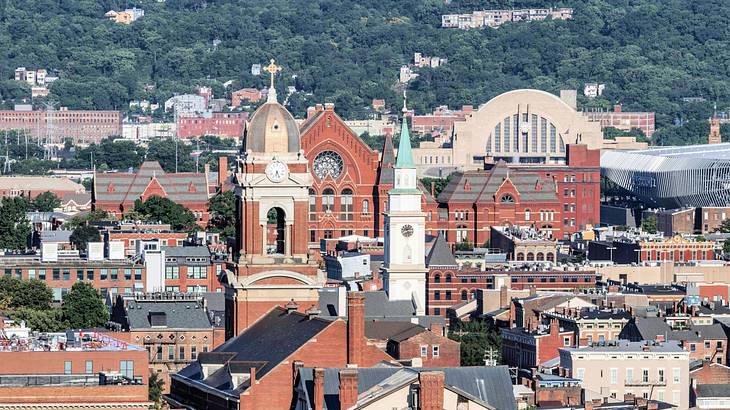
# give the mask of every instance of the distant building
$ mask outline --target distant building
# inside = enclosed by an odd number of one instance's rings
[[[383,99],[373,99],[372,102],[372,109],[377,112],[384,112],[385,110],[385,100]]]
[[[128,25],[140,18],[144,16],[144,10],[134,7],[130,9],[126,9],[122,11],[118,11],[111,10],[105,13],[105,17],[109,20],[119,24],[123,24]]]
[[[40,176],[0,176],[0,197],[12,197],[23,196],[31,199],[45,192],[51,192],[61,199],[67,195],[80,194],[86,192],[84,186],[67,178]]]
[[[717,116],[713,116],[710,120],[710,130],[708,138],[708,144],[718,144],[722,143],[722,139],[720,131],[720,120]]]
[[[414,66],[421,68],[421,67],[425,67],[436,68],[448,62],[447,58],[425,56],[419,52],[415,52],[414,55]]]
[[[261,64],[252,64],[251,67],[251,75],[256,76],[257,76],[261,75],[261,71],[262,67]]]
[[[3,339],[7,341],[0,346],[0,401],[4,407],[30,407],[40,409],[62,408],[72,410],[95,408],[109,408],[131,410],[148,410],[152,404],[148,399],[148,352],[142,347],[124,342],[94,331],[70,331],[59,333],[21,334],[14,331],[12,339],[3,333]]]
[[[647,138],[651,138],[655,130],[655,112],[623,112],[621,104],[616,104],[612,111],[587,111],[582,114],[586,117],[601,124],[601,128],[612,127],[625,131],[630,131],[635,128],[641,130]]]
[[[557,241],[551,238],[552,232],[546,231],[540,232],[535,229],[527,227],[512,226],[508,227],[492,226],[490,237],[490,246],[500,250],[507,255],[508,260],[523,262],[557,262]]]
[[[638,241],[634,242],[620,241],[591,241],[588,246],[588,253],[591,260],[600,261],[612,261],[619,264],[626,264],[655,261],[687,262],[692,261],[715,260],[715,243],[711,241],[699,241],[684,239],[678,235],[663,241]]]
[[[436,108],[431,114],[421,115],[414,115],[411,117],[412,123],[412,131],[415,133],[437,135],[451,136],[454,122],[459,121],[463,121],[465,117],[473,112],[473,106],[467,105],[460,110],[449,110],[447,106],[441,106]],[[418,149],[413,150],[418,152]]]
[[[361,279],[371,275],[370,260],[370,255],[365,253],[353,252],[340,252],[334,255],[324,255],[323,257],[328,278],[339,280],[348,280]]]
[[[408,65],[404,65],[400,67],[399,76],[399,82],[402,83],[406,83],[418,77],[418,73],[413,72],[413,71]]]
[[[176,134],[177,125],[173,122],[168,123],[122,123],[122,134],[123,138],[139,143],[144,143],[156,138],[173,138]]]
[[[231,105],[234,107],[238,107],[242,105],[245,100],[251,103],[255,103],[262,99],[262,95],[261,91],[255,88],[244,88],[239,90],[232,92],[232,100]]]
[[[165,101],[164,106],[166,112],[173,112],[177,115],[190,114],[197,114],[205,112],[207,109],[207,102],[204,96],[192,94],[185,94],[183,95],[179,95],[172,97]]]
[[[555,20],[569,20],[573,18],[573,8],[549,8],[547,9],[524,9],[502,10],[488,10],[474,11],[469,14],[452,14],[442,15],[442,28],[456,28],[460,29],[483,28],[485,27],[496,28],[507,22],[534,21],[542,21],[549,17]]]
[[[591,98],[595,98],[602,95],[605,88],[605,84],[601,83],[585,83],[583,92],[586,97]]]
[[[187,139],[208,135],[212,135],[221,137],[238,139],[242,137],[248,115],[246,112],[211,112],[213,113],[179,115],[177,119],[176,132],[178,138]]]
[[[502,360],[507,366],[529,369],[544,366],[548,362],[559,357],[559,349],[563,347],[572,347],[577,345],[574,332],[559,327],[557,320],[553,320],[549,326],[540,325],[533,329],[518,328],[501,329],[502,345]]]
[[[209,188],[206,173],[166,173],[157,161],[148,161],[143,163],[136,172],[95,173],[93,199],[95,209],[105,210],[115,216],[121,217],[134,208],[135,201],[140,200],[144,201],[153,196],[167,198],[191,210],[195,217],[196,222],[201,226],[206,226],[209,216],[208,210]]]
[[[42,86],[35,86],[31,88],[31,97],[34,98],[41,97],[45,97],[49,95],[49,91],[46,87]]]
[[[684,351],[676,342],[662,342],[658,343],[650,341],[632,342],[622,340],[617,342],[598,346],[574,348],[560,348],[560,374],[581,380],[585,395],[585,400],[623,398],[626,393],[669,403],[681,409],[689,409],[689,352]]]
[[[55,143],[62,143],[65,138],[71,138],[74,143],[97,143],[106,137],[122,135],[122,119],[121,112],[115,111],[69,110],[65,108],[58,110],[50,111],[28,110],[0,110],[0,130],[23,130],[35,139],[44,139],[50,136]]]

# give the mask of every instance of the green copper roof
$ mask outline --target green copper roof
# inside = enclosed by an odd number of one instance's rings
[[[395,168],[415,168],[415,165],[413,161],[412,152],[409,133],[408,128],[407,120],[404,114],[402,125],[399,144],[397,157],[396,161]]]

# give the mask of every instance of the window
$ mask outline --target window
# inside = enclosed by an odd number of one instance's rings
[[[113,268],[111,269],[110,270],[110,280],[114,281],[118,280],[118,270],[117,268]]]
[[[174,345],[168,345],[168,360],[174,360]]]
[[[178,286],[166,286],[165,289],[166,293],[167,292],[179,293],[180,289],[180,287]]]
[[[177,266],[167,266],[165,269],[165,278],[168,279],[178,279],[179,277],[179,267]]]
[[[433,309],[434,315],[440,315],[441,309],[439,308],[435,308]]]
[[[452,281],[452,276],[449,274],[447,274],[445,278],[445,282],[447,283],[451,283]]]
[[[103,268],[104,269],[100,269],[100,280],[107,280],[107,269]]]
[[[36,273],[35,269],[29,269],[28,272],[28,279],[31,280],[36,278]]]
[[[675,390],[673,391],[672,392],[672,404],[677,405],[677,407],[680,403],[680,391]]]
[[[445,300],[451,300],[452,298],[452,292],[450,290],[446,290],[448,291],[445,291]]]
[[[332,212],[334,207],[334,192],[332,189],[328,188],[323,191],[322,198],[322,211],[325,212]]]
[[[680,383],[681,377],[681,373],[680,368],[673,368],[673,383],[678,384],[676,383]]]
[[[691,352],[695,352],[696,351],[696,347],[695,343],[691,343],[690,346],[690,350]]]
[[[142,279],[142,269],[140,268],[135,268],[134,275],[135,280],[137,281],[141,281]]]
[[[134,362],[131,360],[123,360],[121,361],[120,362],[120,373],[124,376],[128,378],[133,379],[134,377]]]
[[[85,373],[88,374],[93,374],[93,361],[89,360],[88,359],[85,363]]]
[[[428,346],[424,345],[421,345],[420,348],[420,353],[421,357],[427,357],[427,351]]]
[[[365,215],[369,214],[369,201],[367,200],[363,200],[362,203],[362,214],[366,214]]]
[[[435,291],[434,294],[434,300],[440,300],[440,291]]]
[[[642,369],[642,382],[644,383],[648,383],[649,379],[649,370],[647,369]]]
[[[196,360],[197,358],[197,347],[195,346],[191,346],[190,351],[191,349],[191,358],[192,360]]]
[[[513,203],[515,202],[514,197],[510,194],[505,194],[500,198],[500,202],[503,203]]]
[[[184,360],[185,358],[185,347],[183,346],[179,346],[179,350],[178,357],[179,360]]]
[[[576,369],[576,378],[580,380],[583,380],[585,375],[585,369],[583,368],[580,368]]]
[[[434,283],[439,283],[441,282],[441,278],[439,274],[436,274],[434,277]]]
[[[157,346],[156,353],[156,360],[161,362],[163,353],[162,350],[162,346]]]
[[[132,270],[129,268],[125,268],[124,271],[124,279],[127,280],[131,280],[132,278]]]
[[[77,280],[78,281],[83,281],[84,277],[84,271],[81,269],[77,269],[77,274],[76,272]]]
[[[93,269],[89,269],[86,274],[87,278],[87,280],[94,280],[94,271]]]
[[[625,381],[628,383],[633,382],[633,369],[631,368],[627,368],[626,371],[626,377]]]
[[[347,220],[345,221],[353,220],[353,191],[348,188],[341,191],[340,206],[341,220]]]
[[[207,267],[203,266],[189,266],[188,268],[187,277],[193,279],[205,279],[207,276]]]
[[[438,345],[434,345],[433,347],[432,345],[432,357],[439,357],[440,350]]]
[[[613,384],[617,384],[618,373],[618,369],[616,368],[611,368],[610,371],[610,383]]]
[[[65,361],[64,364],[64,374],[72,374],[72,362],[70,361]]]
[[[658,369],[658,381],[661,383],[665,382],[664,369]]]
[[[63,271],[63,280],[66,281],[70,280],[70,269],[68,268],[64,268]]]
[[[466,290],[462,290],[461,293],[461,299],[462,301],[466,301],[467,299],[467,292]]]
[[[52,273],[52,278],[55,282],[56,281],[60,280],[60,269],[58,268],[53,268]]]
[[[564,337],[564,346],[570,346],[571,344],[570,337]]]

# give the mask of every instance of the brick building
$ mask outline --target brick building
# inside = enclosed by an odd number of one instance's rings
[[[632,317],[631,313],[623,309],[574,309],[565,308],[550,312],[543,312],[543,316],[547,321],[557,320],[560,327],[574,331],[577,339],[583,344],[602,343],[609,341],[618,340],[625,325],[630,321]]]
[[[225,268],[225,260],[213,256],[206,246],[162,246],[165,256],[165,292],[187,292],[202,293],[212,291],[222,292],[223,288],[218,279],[219,275]]]
[[[136,172],[94,173],[93,202],[94,209],[106,211],[118,218],[133,208],[136,200],[144,201],[153,196],[167,198],[191,210],[199,226],[206,226],[209,218],[208,207],[209,193],[208,178],[206,173],[166,173],[157,161],[145,161]]]
[[[173,231],[169,225],[159,224],[147,224],[138,226],[134,224],[119,223],[113,226],[99,227],[102,232],[103,238],[106,242],[123,242],[126,256],[135,256],[138,252],[138,243],[143,243],[149,241],[159,242],[159,246],[183,246],[185,242],[189,239],[189,234],[186,232]]]
[[[176,126],[177,137],[184,139],[188,139],[210,135],[226,138],[240,138],[243,132],[247,118],[247,112],[215,112],[206,114],[196,114],[182,115],[178,117]]]
[[[17,336],[12,339],[6,339],[0,346],[0,407],[6,408],[71,409],[107,408],[137,410],[149,409],[151,404],[148,399],[148,368],[147,353],[143,348],[93,332],[68,331],[64,333],[46,333]]]
[[[164,383],[165,392],[169,392],[170,380],[169,374],[176,372],[196,360],[198,354],[212,351],[224,342],[224,328],[214,326],[202,295],[164,294],[141,294],[118,298],[112,310],[112,320],[121,326],[121,332],[114,332],[114,336],[133,344],[142,346],[147,349],[150,371],[161,374]]]
[[[446,187],[438,196],[438,221],[432,224],[440,231],[445,233],[449,243],[467,242],[482,244],[490,238],[490,228],[494,226],[515,225],[530,226],[549,238],[564,238],[599,223],[600,170],[599,165],[599,150],[588,150],[586,146],[568,144],[567,149],[567,165],[513,165],[500,161],[487,171],[470,171],[454,174]]]
[[[252,103],[256,103],[262,98],[262,94],[260,90],[253,88],[244,88],[232,92],[231,105],[234,107],[238,107],[242,105],[246,101]]]
[[[0,110],[0,130],[25,130],[35,139],[51,136],[55,142],[60,143],[66,138],[70,138],[76,143],[97,143],[106,137],[122,135],[122,116],[120,111],[68,110],[64,108],[57,111],[38,111]]]
[[[506,227],[498,227],[492,226],[490,234],[490,246],[506,254],[508,260],[522,262],[555,262],[557,259],[557,240],[545,236],[545,234],[551,235],[552,231],[541,232],[529,227],[510,226]]]
[[[10,197],[23,196],[29,198],[33,198],[45,192],[50,192],[61,198],[73,196],[77,194],[82,194],[86,192],[84,186],[67,178],[63,178],[43,176],[2,176],[0,179],[0,197]]]
[[[367,343],[364,328],[364,294],[352,291],[348,296],[348,321],[339,318],[332,320],[317,317],[316,312],[300,313],[293,302],[287,308],[275,307],[238,335],[211,352],[200,354],[195,362],[171,377],[172,383],[168,401],[174,406],[189,406],[213,410],[250,409],[289,409],[292,404],[294,382],[297,370],[305,366],[344,367],[349,364],[359,367],[369,367],[383,360],[389,361],[394,359],[377,347]]]
[[[462,120],[468,115],[473,112],[473,106],[467,105],[460,110],[450,110],[445,106],[438,107],[431,114],[423,115],[414,115],[411,117],[412,123],[412,132],[420,134],[433,134],[451,136],[454,122]]]
[[[627,264],[643,262],[662,261],[687,262],[701,260],[715,260],[715,241],[700,241],[682,238],[680,235],[661,241],[591,241],[588,245],[588,254],[590,259],[595,261],[610,260],[619,264]]]
[[[609,127],[613,127],[625,131],[629,131],[635,128],[641,130],[647,138],[651,138],[655,130],[655,112],[623,112],[621,104],[615,104],[612,111],[592,111],[584,112],[584,115],[593,121],[600,122],[602,128]]]
[[[559,348],[576,346],[575,334],[571,331],[560,328],[557,321],[552,321],[549,326],[539,326],[535,329],[531,330],[519,327],[501,330],[502,345],[502,360],[505,365],[528,369],[538,367],[553,359],[559,357]]]
[[[432,322],[430,329],[407,321],[383,320],[365,320],[365,335],[369,342],[374,344],[394,358],[408,365],[419,367],[460,367],[460,343],[452,340],[445,336],[443,326]]]

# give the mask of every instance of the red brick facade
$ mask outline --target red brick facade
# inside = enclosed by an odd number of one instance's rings
[[[48,134],[52,135],[57,142],[62,142],[66,138],[71,138],[76,143],[97,143],[106,137],[122,135],[122,116],[120,111],[62,110],[56,111],[18,111],[4,110],[0,111],[0,130],[17,129],[27,130],[32,138],[46,138]]]
[[[397,343],[392,341],[388,342],[388,352],[394,357],[400,360],[408,360],[416,358],[420,358],[422,362],[422,367],[426,368],[445,367],[458,367],[461,365],[460,358],[460,344],[448,338],[430,331],[425,331]]]
[[[181,116],[178,118],[177,131],[177,137],[187,139],[211,135],[227,138],[240,138],[243,134],[247,117],[247,113],[243,112],[216,112],[209,116]]]

